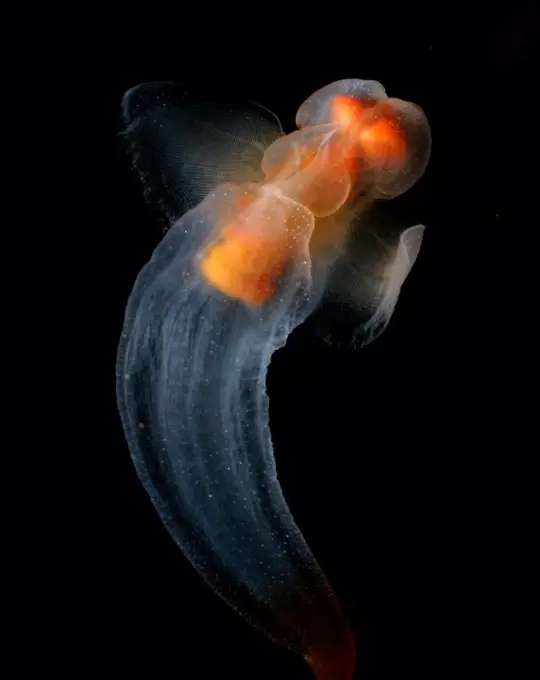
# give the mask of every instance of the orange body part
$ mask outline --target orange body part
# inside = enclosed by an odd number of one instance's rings
[[[404,158],[406,153],[406,146],[404,138],[391,119],[392,108],[384,102],[375,104],[378,115],[370,120],[369,112],[372,107],[354,98],[345,96],[336,96],[333,102],[331,112],[332,120],[341,126],[350,141],[350,158],[354,157],[361,153],[376,162],[388,159],[400,160]],[[387,113],[383,110],[387,108]]]
[[[222,230],[220,241],[212,245],[201,262],[200,268],[207,281],[217,289],[231,297],[255,305],[261,304],[270,299],[276,288],[276,283],[283,271],[286,261],[284,243],[260,234],[251,234],[243,227],[228,226]]]

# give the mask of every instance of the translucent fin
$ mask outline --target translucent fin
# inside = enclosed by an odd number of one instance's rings
[[[146,197],[150,204],[159,206],[169,226],[188,210],[198,204],[217,185],[225,182],[242,183],[262,180],[261,161],[265,150],[271,143],[284,134],[277,118],[272,112],[252,102],[217,102],[193,92],[188,92],[180,85],[168,82],[152,82],[139,85],[127,91],[122,101],[123,137],[143,183]]]
[[[385,330],[393,314],[403,285],[418,256],[424,232],[424,226],[419,224],[405,227],[384,210],[384,206],[379,206],[362,215],[355,224],[341,254],[336,258],[327,276],[326,286],[321,303],[307,323],[310,330],[319,338],[331,345],[359,348],[373,342]]]

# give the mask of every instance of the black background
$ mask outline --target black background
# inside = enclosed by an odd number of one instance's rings
[[[11,69],[17,93],[39,93],[39,111],[20,106],[20,118],[43,130],[50,119],[67,138],[74,164],[62,161],[55,192],[56,214],[69,217],[68,231],[50,235],[63,249],[51,275],[62,291],[57,349],[73,378],[60,428],[69,454],[61,458],[62,495],[53,494],[60,540],[42,553],[43,587],[50,605],[28,609],[30,619],[44,617],[42,664],[80,676],[94,666],[111,675],[195,678],[310,678],[305,663],[262,638],[212,594],[168,537],[134,473],[116,411],[114,391],[114,360],[126,301],[136,275],[160,239],[162,229],[144,203],[138,183],[118,145],[120,99],[126,89],[142,81],[166,79],[205,83],[210,93],[254,99],[276,112],[289,132],[298,106],[315,89],[346,76],[381,80],[391,95],[416,102],[424,109],[432,126],[433,152],[426,176],[400,202],[399,210],[427,226],[421,254],[405,286],[392,323],[380,341],[356,354],[318,347],[300,331],[273,359],[268,378],[272,430],[281,482],[294,515],[345,607],[358,640],[358,678],[478,676],[499,657],[514,625],[508,609],[514,597],[508,575],[525,543],[523,524],[531,501],[524,480],[531,453],[521,429],[518,403],[529,383],[529,371],[518,367],[523,349],[512,343],[518,327],[527,321],[516,311],[521,285],[515,242],[527,237],[522,199],[529,171],[533,44],[537,36],[537,5],[522,1],[490,8],[446,6],[327,4],[318,7],[259,4],[100,7],[94,4],[67,9],[23,4],[10,13]],[[43,141],[55,152],[56,136]]]

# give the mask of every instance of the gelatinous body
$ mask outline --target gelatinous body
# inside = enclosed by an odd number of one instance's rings
[[[301,129],[285,137],[274,115],[252,104],[244,110],[210,108],[188,97],[178,85],[151,82],[128,91],[124,99],[125,135],[149,196],[161,206],[171,226],[137,279],[127,307],[117,364],[117,394],[121,419],[137,473],[171,536],[214,591],[270,639],[305,656],[318,680],[350,680],[355,669],[355,646],[348,622],[326,578],[293,519],[280,489],[272,450],[265,379],[271,356],[329,293],[348,307],[357,323],[353,333],[369,342],[386,326],[421,243],[422,226],[406,230],[376,257],[356,256],[350,237],[357,215],[364,213],[376,197],[390,197],[404,190],[423,173],[429,152],[429,129],[421,111],[409,103],[387,99],[380,84],[364,81],[340,81],[318,91],[301,106],[296,120]]]

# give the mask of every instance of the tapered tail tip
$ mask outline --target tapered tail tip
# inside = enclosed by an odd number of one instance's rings
[[[314,675],[317,680],[353,680],[356,663],[356,652],[354,636],[350,633],[346,638],[337,643],[324,646],[314,650],[304,656]]]

